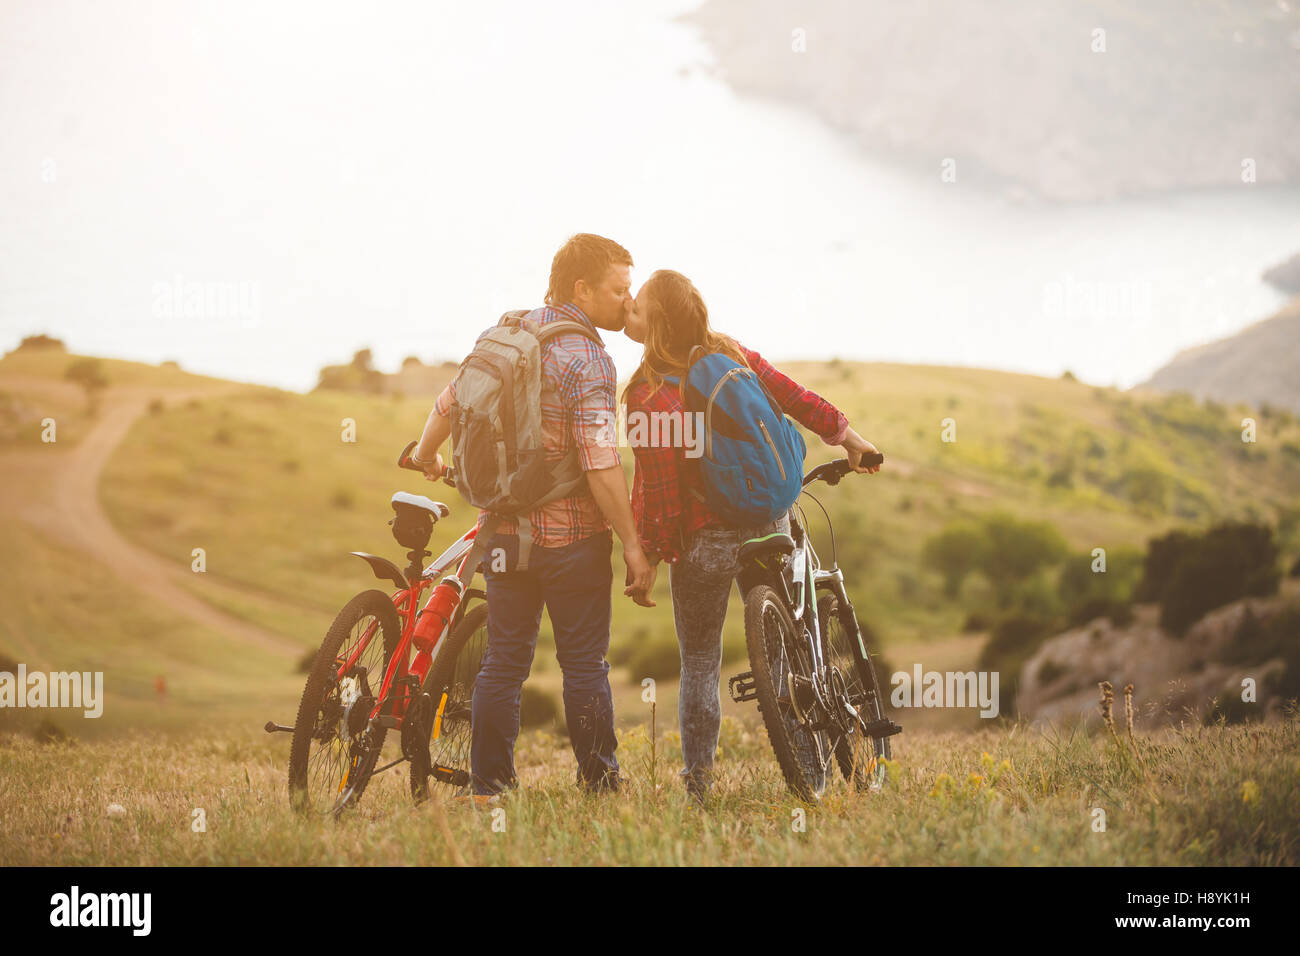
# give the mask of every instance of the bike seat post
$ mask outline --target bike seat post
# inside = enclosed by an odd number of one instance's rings
[[[406,578],[409,584],[413,585],[422,577],[423,571],[423,558],[429,556],[431,552],[420,549],[415,549],[407,552],[408,565],[404,572]]]

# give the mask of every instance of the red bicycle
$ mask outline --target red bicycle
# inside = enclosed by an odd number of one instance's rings
[[[314,660],[293,727],[268,722],[266,732],[292,732],[288,782],[291,804],[300,811],[337,816],[358,803],[372,777],[405,761],[410,763],[410,791],[417,802],[429,796],[429,780],[456,788],[468,785],[471,701],[486,642],[487,594],[470,586],[481,553],[473,554],[477,527],[470,528],[426,568],[423,563],[434,523],[450,514],[446,505],[423,496],[398,491],[390,501],[396,515],[389,522],[398,543],[409,549],[404,572],[383,556],[351,551],[369,564],[376,577],[393,582],[397,589],[390,595],[376,589],[364,591],[348,602],[331,625]],[[383,744],[390,729],[400,733],[401,755],[380,767]],[[398,457],[398,467],[421,471],[409,458],[417,442],[410,442]],[[418,612],[421,596],[431,588],[429,599]],[[454,488],[451,469],[441,479]]]

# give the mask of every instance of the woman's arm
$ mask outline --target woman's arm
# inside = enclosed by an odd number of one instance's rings
[[[827,445],[839,445],[844,442],[848,429],[848,418],[828,401],[802,386],[779,371],[756,352],[739,346],[751,368],[781,408],[799,423],[819,436]]]
[[[880,465],[863,466],[861,460],[863,455],[877,453],[878,449],[849,426],[847,417],[829,402],[786,376],[755,352],[737,344],[746,360],[777,403],[799,423],[821,437],[826,444],[843,447],[854,471],[860,473],[874,473],[880,470]]]

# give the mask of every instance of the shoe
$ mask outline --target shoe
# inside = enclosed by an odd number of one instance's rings
[[[467,793],[456,795],[453,799],[454,804],[464,806],[472,806],[476,808],[483,808],[501,805],[500,794],[479,794]]]
[[[712,769],[700,769],[691,774],[683,773],[681,775],[688,795],[694,803],[702,807],[707,807],[709,800],[713,778]]]

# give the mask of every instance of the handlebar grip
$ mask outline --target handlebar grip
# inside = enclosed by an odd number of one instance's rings
[[[422,474],[426,474],[425,470],[412,461],[411,454],[418,444],[418,440],[409,442],[399,455],[397,464],[399,468],[415,471]],[[439,479],[452,488],[456,487],[454,471],[451,465],[445,465]]]
[[[409,442],[398,456],[397,464],[399,468],[422,472],[423,470],[412,461],[410,456],[414,449],[418,444],[418,440]]]

